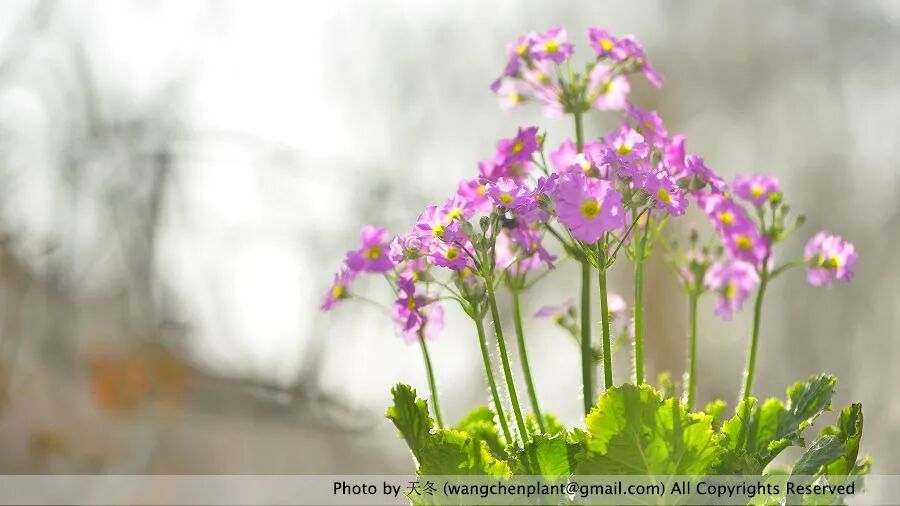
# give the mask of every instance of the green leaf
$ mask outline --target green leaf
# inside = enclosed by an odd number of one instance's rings
[[[551,436],[559,434],[565,434],[567,431],[566,427],[554,416],[548,413],[543,413],[543,416],[546,429],[545,434]],[[541,433],[538,426],[535,416],[533,414],[529,414],[526,418],[526,426],[530,434],[536,434]]]
[[[569,441],[574,449],[575,474],[680,474],[684,475],[705,474],[717,461],[721,452],[718,443],[720,437],[711,429],[712,417],[701,413],[688,413],[680,404],[677,398],[663,399],[657,391],[648,385],[637,386],[626,384],[606,391],[586,419],[586,431],[573,431]]]
[[[806,382],[798,382],[787,389],[788,399],[787,405],[775,398],[767,399],[760,408],[756,399],[751,397],[747,402],[740,402],[735,411],[735,416],[723,423],[721,431],[725,438],[722,444],[728,451],[717,471],[723,474],[757,474],[785,448],[793,445],[802,447],[805,443],[801,434],[822,412],[830,408],[836,379],[829,375],[811,376]]]
[[[857,460],[863,428],[863,416],[861,403],[855,403],[841,411],[837,425],[825,427],[820,433],[822,437],[833,436],[843,443],[843,451],[841,456],[833,462],[829,463],[824,472],[832,476],[848,476],[857,465]]]
[[[718,399],[708,403],[704,409],[705,413],[712,417],[712,425],[715,430],[719,430],[721,427],[723,415],[727,405],[724,401]]]
[[[559,434],[552,436],[544,434],[535,434],[524,449],[517,452],[512,461],[512,470],[514,474],[529,475],[540,475],[552,482],[569,476],[570,472],[569,454],[565,435]]]
[[[434,424],[429,414],[427,403],[425,400],[417,398],[415,389],[407,385],[397,384],[392,388],[393,406],[388,408],[385,416],[391,420],[397,428],[417,460],[421,461],[421,455],[423,448],[429,444],[430,432]]]
[[[454,428],[460,431],[465,432],[486,443],[493,454],[500,458],[506,458],[507,455],[504,449],[507,444],[498,433],[495,414],[492,410],[485,406],[479,406],[467,414]]]
[[[842,457],[844,453],[844,446],[842,441],[836,437],[831,435],[818,438],[801,456],[795,464],[792,473],[792,477],[797,476],[806,475],[811,476],[817,474],[822,467],[827,465]]]
[[[511,475],[509,466],[506,462],[493,456],[485,443],[464,432],[453,430],[442,429],[435,432],[430,439],[429,443],[423,447],[419,464],[418,474],[423,476],[428,475],[487,475],[501,477],[507,477]]]
[[[388,408],[386,415],[395,425],[407,443],[417,462],[419,475],[487,475],[505,477],[510,476],[510,469],[505,460],[497,458],[491,453],[489,445],[478,433],[469,433],[459,430],[433,429],[434,424],[429,415],[426,401],[417,398],[415,390],[406,385],[398,384],[392,390],[394,405]],[[483,419],[487,414],[482,410],[465,418],[470,427],[476,426],[479,418]]]

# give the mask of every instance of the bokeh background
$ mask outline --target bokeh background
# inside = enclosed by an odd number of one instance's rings
[[[692,2],[334,1],[302,2],[5,0],[0,7],[0,471],[7,473],[406,473],[412,470],[407,450],[383,416],[392,383],[404,381],[428,391],[418,348],[403,344],[386,316],[370,306],[346,304],[334,313],[319,313],[320,298],[363,223],[378,223],[402,232],[425,205],[442,201],[492,153],[494,142],[528,123],[542,126],[553,146],[572,133],[569,121],[544,120],[535,107],[502,114],[487,86],[503,66],[505,45],[518,34],[555,25],[566,26],[582,58],[588,50],[584,32],[589,25],[637,35],[667,82],[660,91],[635,78],[634,102],[662,113],[670,132],[686,132],[689,148],[725,176],[765,171],[780,177],[790,205],[808,215],[808,224],[782,249],[782,259],[799,254],[806,239],[822,227],[845,235],[861,252],[854,283],[814,290],[794,271],[773,285],[766,302],[756,394],[781,396],[787,384],[823,370],[839,375],[836,408],[860,399],[866,410],[864,446],[881,474],[900,474],[900,340],[900,262],[900,176],[900,4],[893,2]],[[448,329],[431,345],[446,419],[456,419],[486,398],[475,336],[461,312],[448,305]],[[580,420],[578,349],[549,322],[528,321],[529,349],[543,407],[571,425]],[[736,398],[749,335],[749,310],[727,323],[716,320],[708,297],[702,305],[699,400]],[[656,253],[647,278],[649,372],[682,375],[687,304]],[[576,294],[576,270],[565,264],[524,302],[526,314]],[[598,136],[613,118],[594,113],[586,122],[588,136]],[[628,265],[615,267],[613,289],[628,294]],[[370,297],[388,300],[384,288],[375,282],[360,286]],[[692,214],[671,230],[679,234],[705,221]],[[621,350],[616,380],[627,380],[629,352]]]

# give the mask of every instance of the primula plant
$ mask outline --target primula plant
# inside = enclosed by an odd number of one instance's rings
[[[759,475],[777,472],[770,464],[788,446],[805,446],[804,432],[831,404],[836,378],[823,374],[790,385],[785,401],[773,398],[760,402],[752,395],[762,332],[764,297],[771,284],[792,268],[802,267],[811,286],[824,286],[851,279],[857,255],[852,244],[826,231],[812,236],[800,257],[783,261],[779,246],[803,224],[802,216],[794,217],[776,177],[756,174],[725,182],[700,156],[686,153],[686,136],[668,132],[659,115],[629,102],[630,79],[642,77],[658,88],[664,83],[633,36],[616,37],[601,29],[587,30],[592,56],[580,72],[564,29],[556,28],[521,37],[508,47],[505,70],[491,85],[504,110],[539,103],[550,118],[571,117],[575,137],[552,144],[537,126],[522,127],[510,138],[498,140],[493,157],[479,163],[476,176],[462,181],[447,202],[424,208],[409,231],[393,237],[381,227],[364,227],[359,248],[349,252],[321,307],[331,311],[346,300],[368,300],[352,287],[359,276],[377,274],[396,295],[389,312],[402,338],[420,347],[430,388],[430,401],[418,398],[411,386],[396,385],[387,415],[409,445],[420,475],[486,474],[506,479],[518,474],[560,479],[583,474],[681,475]],[[580,279],[564,281],[581,287],[576,298],[539,310],[535,317],[553,319],[579,346],[585,425],[569,429],[541,409],[529,360],[521,298],[555,271],[554,264],[565,257],[579,264]],[[689,327],[682,395],[670,381],[658,390],[645,382],[644,268],[654,251],[659,251],[686,293]],[[715,297],[715,313],[726,320],[753,297],[753,317],[742,387],[731,418],[723,401],[697,404],[698,300],[708,293]],[[469,317],[480,351],[489,398],[457,424],[449,426],[442,415],[428,343],[441,332],[446,303],[456,304]],[[841,412],[837,425],[826,427],[794,465],[794,471],[827,483],[849,483],[868,471],[869,460],[857,457],[862,429],[862,407],[855,403]],[[704,214],[711,226],[680,239],[667,235],[667,225],[692,207]],[[617,344],[632,347],[633,375],[629,383],[615,385],[612,356]],[[585,134],[583,118],[595,109],[619,117],[616,128],[598,137]],[[629,270],[634,276],[630,310],[624,298],[609,292],[607,278],[611,268]],[[511,299],[512,334],[504,327],[497,300],[501,296]],[[496,343],[496,354],[491,352],[485,318]],[[510,353],[509,338],[516,339],[517,358]]]

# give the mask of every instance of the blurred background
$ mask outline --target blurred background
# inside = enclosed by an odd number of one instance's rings
[[[413,468],[404,444],[383,416],[391,385],[401,380],[428,391],[419,350],[396,335],[389,318],[370,306],[347,304],[327,315],[318,311],[321,296],[366,222],[406,231],[423,205],[444,201],[493,149],[494,142],[528,123],[546,128],[553,147],[572,134],[569,120],[544,120],[536,107],[502,114],[487,86],[505,64],[505,45],[520,33],[564,25],[582,58],[589,52],[584,30],[592,25],[638,36],[667,85],[660,91],[635,78],[632,99],[641,107],[660,110],[670,132],[687,133],[689,149],[726,177],[760,171],[778,175],[792,208],[805,212],[809,222],[780,252],[781,259],[799,255],[807,238],[823,227],[847,237],[861,252],[855,282],[828,289],[813,289],[799,270],[782,277],[767,293],[756,394],[783,396],[785,385],[823,370],[839,375],[836,409],[858,399],[865,404],[864,449],[874,457],[876,474],[900,474],[900,339],[900,262],[900,177],[897,169],[900,152],[900,4],[893,2],[520,2],[438,1],[302,2],[5,0],[0,7],[0,449],[0,471],[7,473],[408,473]],[[447,306],[447,330],[431,345],[445,418],[455,420],[486,399],[475,335],[459,309]],[[574,425],[581,416],[577,345],[549,322],[529,320],[526,331],[543,408]],[[699,401],[737,398],[750,326],[749,308],[728,323],[714,318],[711,296],[701,302]],[[687,303],[656,253],[650,264],[647,285],[649,376],[683,374]],[[576,294],[576,270],[567,263],[524,300],[526,315]],[[613,289],[627,296],[631,288],[627,262],[615,267]],[[598,136],[614,119],[595,112],[586,122],[588,136]],[[704,219],[691,214],[671,230],[684,234],[693,223],[708,233]],[[628,349],[619,351],[617,381],[628,380]],[[359,285],[371,298],[389,300],[379,282]]]

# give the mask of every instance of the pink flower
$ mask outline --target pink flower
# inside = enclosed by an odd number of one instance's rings
[[[649,152],[649,147],[643,136],[633,129],[627,127],[623,127],[610,135],[606,142],[611,149],[609,153],[612,157],[611,161],[617,164],[626,164],[646,157]]]
[[[851,281],[853,276],[853,268],[857,260],[854,244],[844,241],[841,237],[822,231],[813,236],[805,247],[804,258],[808,264],[807,271],[807,278],[809,283],[814,286],[830,285],[834,280]]]
[[[562,28],[556,27],[548,30],[536,36],[530,50],[531,55],[536,61],[550,60],[558,64],[566,60],[573,52],[573,45],[566,41],[566,31]]]
[[[349,287],[352,282],[358,275],[357,271],[350,270],[345,267],[339,272],[334,275],[333,283],[326,294],[321,305],[322,311],[329,311],[337,307],[341,301],[349,297]]]
[[[423,248],[430,248],[430,245],[435,242],[452,242],[461,238],[463,235],[460,229],[458,220],[448,219],[448,215],[445,209],[434,206],[428,206],[419,216],[412,233],[421,240]]]
[[[567,315],[572,315],[574,312],[574,303],[573,299],[569,299],[556,306],[543,306],[535,313],[534,317],[543,319],[548,318],[558,321]]]
[[[759,206],[767,202],[770,196],[778,192],[780,186],[778,181],[774,176],[757,175],[752,176],[744,176],[735,178],[734,186],[734,190],[737,195],[744,200],[753,204]]]
[[[457,195],[466,201],[471,209],[482,212],[489,212],[492,208],[491,203],[487,196],[487,188],[486,181],[481,181],[477,179],[462,180],[458,185]]]
[[[715,263],[710,267],[705,276],[704,283],[707,287],[718,294],[715,313],[724,319],[730,319],[734,312],[740,310],[744,301],[756,287],[760,281],[757,272],[751,264],[737,260],[726,263]]]
[[[720,193],[725,191],[726,187],[725,181],[712,170],[706,166],[702,157],[694,155],[688,155],[685,159],[685,175],[688,177],[696,177],[698,181],[711,187],[715,192]]]
[[[601,63],[597,63],[591,71],[590,75],[588,88],[593,100],[593,105],[600,110],[620,110],[627,106],[627,97],[631,90],[629,81],[625,76],[613,74],[610,67]]]
[[[725,245],[727,251],[731,257],[749,263],[754,266],[760,267],[768,252],[768,244],[766,239],[760,233],[756,226],[751,222],[745,222],[735,227],[730,227],[727,233],[722,234],[722,239]],[[773,260],[770,255],[769,261]]]
[[[609,34],[606,30],[595,28],[588,28],[588,36],[590,44],[598,57],[612,57],[618,45],[618,40]]]
[[[509,178],[501,177],[497,181],[488,183],[487,194],[490,199],[497,207],[507,209],[516,209],[522,206],[526,203],[528,194],[527,189]]]
[[[347,253],[346,263],[350,270],[361,272],[373,272],[380,273],[393,269],[393,264],[388,255],[389,248],[388,239],[388,233],[386,229],[381,227],[365,226],[361,233],[361,241],[362,245],[360,249],[353,251]]]
[[[556,190],[556,211],[559,221],[569,229],[575,239],[590,243],[596,242],[604,232],[621,228],[624,224],[624,209],[622,205],[622,196],[614,190],[610,182],[576,174],[565,174],[559,178]]]
[[[496,90],[500,103],[501,110],[506,111],[512,110],[522,104],[527,98],[527,88],[523,85],[521,81],[512,79],[504,79]]]
[[[510,139],[503,139],[498,142],[497,147],[498,154],[502,156],[505,163],[526,162],[530,162],[533,154],[540,147],[537,138],[538,127],[530,127],[524,129],[520,128],[514,138]]]
[[[503,78],[516,76],[519,71],[521,65],[528,56],[533,42],[533,35],[529,34],[521,36],[514,42],[507,47],[507,54],[508,60],[503,72],[491,85],[491,90],[496,92],[502,87],[501,82],[506,80]]]
[[[398,286],[400,290],[399,296],[393,305],[391,313],[399,331],[407,343],[415,343],[419,338],[420,330],[425,337],[431,339],[435,338],[443,327],[444,314],[443,309],[437,302],[420,295],[416,295],[415,285],[411,279],[401,276],[398,280]]]
[[[667,137],[668,133],[659,115],[656,111],[645,111],[629,103],[625,106],[629,118],[634,126],[642,135],[645,140],[660,149],[664,149],[668,141]]]
[[[687,200],[684,196],[681,188],[679,188],[675,179],[664,172],[660,171],[650,175],[645,179],[644,187],[653,199],[655,203],[655,207],[663,209],[673,216],[678,216],[683,215],[688,204]]]
[[[405,261],[419,258],[422,254],[423,244],[420,238],[412,234],[400,235],[394,238],[390,245],[389,257],[395,264],[399,264]]]

